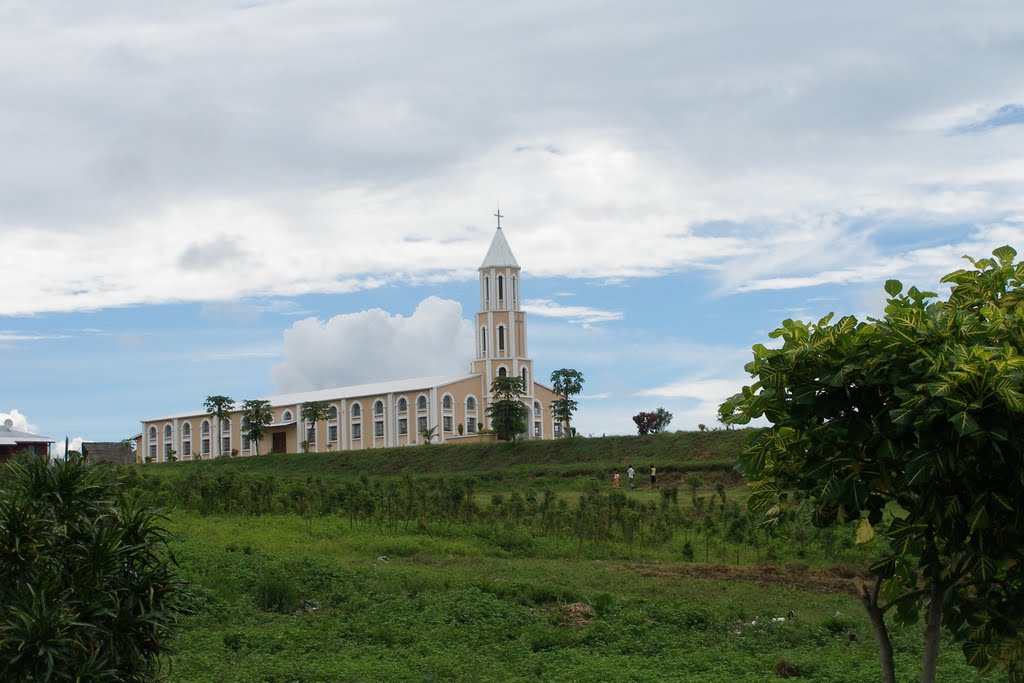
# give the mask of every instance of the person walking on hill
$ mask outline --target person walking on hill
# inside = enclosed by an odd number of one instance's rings
[[[612,485],[614,489],[620,489],[620,476],[619,471],[615,470],[612,477]]]
[[[650,479],[652,488],[657,488],[657,472],[656,467],[652,465],[650,469]]]
[[[630,463],[626,472],[627,476],[628,489],[633,490],[635,487],[635,470]]]

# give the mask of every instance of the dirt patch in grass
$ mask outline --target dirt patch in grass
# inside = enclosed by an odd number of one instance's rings
[[[575,628],[584,628],[589,626],[594,617],[595,613],[592,607],[584,603],[577,602],[565,605],[560,608],[560,614],[559,625],[564,627]]]
[[[792,565],[783,567],[773,565],[739,566],[712,564],[689,564],[683,565],[654,567],[649,565],[623,565],[621,569],[652,577],[743,581],[766,587],[784,586],[805,591],[826,594],[844,593],[856,596],[856,591],[853,580],[855,576],[867,580],[870,576],[866,571],[846,565],[835,565],[821,570]]]

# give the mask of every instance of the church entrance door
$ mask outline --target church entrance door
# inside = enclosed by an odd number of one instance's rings
[[[284,453],[286,450],[286,434],[283,432],[274,432],[272,435],[272,444],[271,453]]]

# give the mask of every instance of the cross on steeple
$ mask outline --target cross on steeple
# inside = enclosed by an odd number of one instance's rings
[[[503,216],[500,212],[500,207],[499,207],[496,214],[494,214],[497,218],[497,229],[500,230],[501,228],[500,221]]]

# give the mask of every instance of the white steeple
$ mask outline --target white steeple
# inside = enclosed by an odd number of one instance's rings
[[[485,258],[479,269],[482,270],[489,268],[520,268],[504,236],[500,223],[501,215],[500,210],[494,215],[498,218],[497,229]]]

